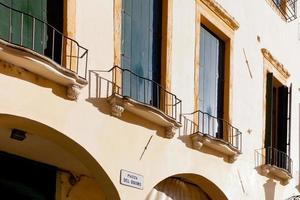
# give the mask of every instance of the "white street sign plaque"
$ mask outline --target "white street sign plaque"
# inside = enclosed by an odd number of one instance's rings
[[[124,185],[136,188],[142,190],[143,188],[144,181],[143,176],[132,172],[127,171],[122,169],[120,173],[120,182],[123,186]]]

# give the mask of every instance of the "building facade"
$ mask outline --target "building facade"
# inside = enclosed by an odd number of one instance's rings
[[[0,0],[0,186],[5,199],[27,199],[88,200],[116,199],[133,200],[137,199],[158,200],[166,199],[179,200],[197,199],[210,200],[264,199],[269,200],[296,199],[299,192],[299,116],[300,110],[299,91],[300,77],[298,68],[300,47],[300,22],[297,16],[297,0],[263,0],[241,1],[217,0],[64,0]]]

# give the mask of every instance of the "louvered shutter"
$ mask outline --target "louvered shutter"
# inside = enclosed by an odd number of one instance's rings
[[[265,132],[265,148],[272,147],[272,117],[273,99],[273,75],[272,73],[268,73],[267,76],[266,95],[266,113]]]
[[[271,164],[273,163],[272,154],[272,121],[273,103],[273,75],[272,73],[268,73],[267,76],[266,95],[266,111],[265,130],[265,138],[266,156],[266,164]]]
[[[151,104],[155,106],[159,106],[159,92],[156,85],[151,81],[160,82],[160,63],[161,41],[161,9],[162,5],[160,0],[147,0],[143,1],[137,0],[123,0],[122,25],[122,68],[132,71],[136,75],[132,75],[126,70],[123,73],[123,95],[127,96],[147,104]],[[143,77],[149,79],[148,81],[139,77]]]
[[[282,86],[278,88],[278,108],[277,127],[277,149],[280,151],[287,153],[287,133],[288,113],[288,87],[284,86]]]
[[[5,40],[8,41],[9,41],[9,37],[10,21],[10,12],[8,8],[4,6],[5,5],[9,6],[10,8],[11,4],[11,0],[0,0],[0,7],[0,38]],[[1,4],[5,4],[3,5]]]

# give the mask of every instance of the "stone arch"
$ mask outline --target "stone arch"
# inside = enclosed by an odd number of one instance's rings
[[[23,131],[36,134],[40,137],[54,143],[66,151],[70,154],[75,156],[77,160],[84,164],[85,167],[94,178],[97,184],[101,189],[104,193],[107,199],[121,199],[115,186],[109,177],[101,166],[91,154],[79,144],[64,134],[47,125],[37,121],[24,117],[14,115],[6,114],[0,114],[0,128],[17,129],[23,130]]]
[[[178,174],[168,177],[164,179],[154,186],[152,190],[149,194],[146,199],[149,200],[159,200],[159,196],[164,196],[164,198],[169,197],[170,200],[180,200],[184,198],[188,198],[192,200],[194,199],[201,200],[228,200],[228,199],[222,190],[216,185],[211,181],[204,177],[196,174],[188,173],[184,173],[182,174]],[[158,193],[165,193],[162,195]],[[184,195],[187,193],[188,197]]]

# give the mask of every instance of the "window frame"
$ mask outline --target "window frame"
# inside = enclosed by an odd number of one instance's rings
[[[195,32],[194,71],[194,110],[196,111],[200,109],[199,100],[199,78],[200,54],[200,39],[201,25],[203,24],[207,29],[213,33],[224,42],[225,46],[224,63],[224,85],[223,108],[223,119],[231,124],[232,98],[233,67],[233,51],[234,39],[235,31],[239,28],[239,24],[219,5],[213,0],[206,1],[202,0],[196,0],[196,9]],[[223,133],[223,140],[228,141],[229,137],[226,133]],[[199,123],[196,114],[194,117],[194,122]]]
[[[272,73],[273,75],[273,79],[274,79],[282,86],[286,86],[289,90],[290,88],[288,84],[288,79],[290,75],[286,68],[277,60],[274,57],[267,49],[263,48],[261,50],[263,57],[263,106],[262,110],[263,118],[262,135],[263,135],[262,139],[262,143],[263,147],[262,148],[266,147],[265,143],[266,139],[266,113],[267,101],[266,97],[267,91],[267,77],[268,73]],[[287,105],[289,108],[290,101],[288,101],[288,105]],[[289,151],[285,153],[289,154]],[[273,134],[271,134],[272,138]]]

